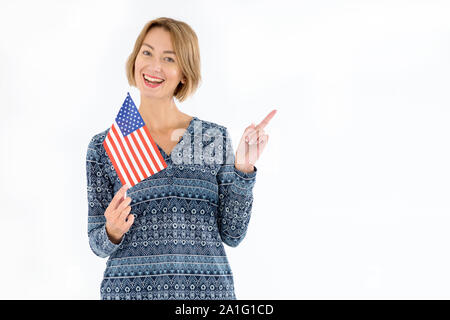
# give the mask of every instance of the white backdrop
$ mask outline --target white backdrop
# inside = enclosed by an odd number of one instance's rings
[[[279,110],[265,130],[271,136],[268,145],[259,161],[252,216],[246,238],[238,247],[226,249],[233,272],[237,299],[450,299],[450,200],[450,95],[450,3],[446,1],[364,1],[358,0],[322,1],[29,1],[0,1],[1,203],[0,299],[99,299],[99,288],[106,261],[94,255],[88,244],[87,229],[86,151],[90,138],[110,126],[128,91],[138,106],[140,98],[137,89],[129,87],[125,74],[125,62],[141,29],[147,21],[163,15],[185,21],[195,30],[199,38],[203,81],[195,96],[177,106],[184,112],[229,127],[235,147],[247,125],[260,121],[273,109]]]

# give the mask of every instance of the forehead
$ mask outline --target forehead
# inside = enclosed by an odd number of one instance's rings
[[[144,39],[143,43],[146,43],[150,45],[157,50],[163,51],[164,50],[173,50],[172,42],[170,33],[164,29],[160,27],[154,27],[147,33]]]

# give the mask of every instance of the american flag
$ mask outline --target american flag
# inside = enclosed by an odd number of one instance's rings
[[[143,180],[167,167],[167,165],[157,147],[137,108],[128,92],[125,100],[103,143],[103,145],[123,185],[127,184],[131,187]]]

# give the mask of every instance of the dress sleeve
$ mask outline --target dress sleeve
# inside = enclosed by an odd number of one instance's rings
[[[223,242],[229,246],[235,247],[242,241],[246,234],[250,218],[253,200],[253,189],[255,182],[257,170],[256,165],[253,172],[247,173],[240,171],[234,166],[235,157],[231,139],[228,131],[225,127],[225,134],[223,143],[224,147],[223,153],[224,159],[217,174],[218,188],[219,197],[218,204],[218,226],[220,235]]]
[[[118,248],[125,238],[124,236],[119,244],[115,244],[111,242],[106,232],[106,220],[104,213],[113,197],[113,186],[105,170],[105,165],[101,160],[101,155],[102,144],[92,139],[88,146],[86,158],[87,178],[88,215],[88,233],[89,243],[92,250],[97,256],[104,258],[112,254]]]

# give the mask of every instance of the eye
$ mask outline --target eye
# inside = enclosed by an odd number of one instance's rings
[[[146,55],[148,54],[144,54],[147,53],[149,54],[147,55],[151,55],[151,53],[147,50],[145,50],[144,49],[143,54]],[[165,57],[168,59],[170,59],[170,62],[175,62],[175,60],[170,57]]]

